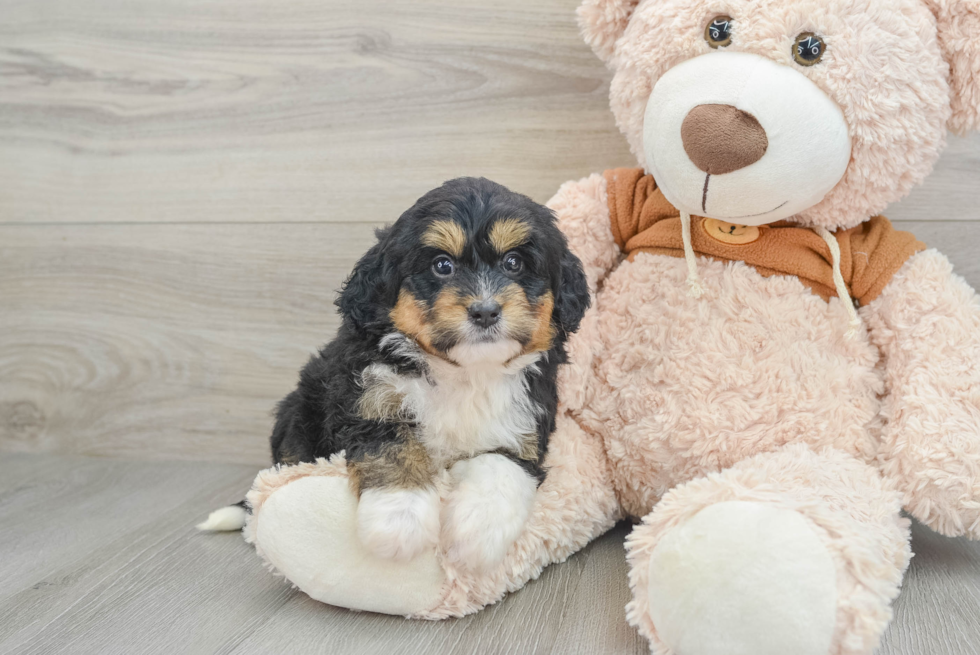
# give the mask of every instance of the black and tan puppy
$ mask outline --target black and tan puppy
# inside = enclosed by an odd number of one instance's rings
[[[280,403],[271,442],[275,464],[295,464],[345,451],[352,485],[358,496],[358,536],[376,555],[407,560],[442,537],[449,556],[467,567],[482,568],[499,561],[522,530],[537,486],[547,474],[542,466],[548,439],[555,426],[557,369],[566,359],[564,341],[578,326],[590,299],[579,259],[570,252],[550,210],[487,179],[462,178],[450,181],[423,196],[391,226],[377,232],[378,242],[358,261],[337,302],[344,321],[337,335],[302,370],[298,387]],[[431,481],[438,472],[448,468],[454,489],[442,507]]]

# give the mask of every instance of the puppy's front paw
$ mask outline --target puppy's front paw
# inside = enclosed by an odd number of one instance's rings
[[[450,470],[455,486],[442,510],[443,538],[447,558],[458,566],[475,571],[484,571],[500,563],[513,543],[523,531],[537,487],[536,481],[514,462],[502,455],[488,454],[457,462]]]
[[[357,533],[362,544],[378,557],[397,560],[410,560],[425,549],[437,543],[439,534],[439,497],[434,489],[411,489],[407,490],[377,489],[366,489],[360,496],[357,511]]]

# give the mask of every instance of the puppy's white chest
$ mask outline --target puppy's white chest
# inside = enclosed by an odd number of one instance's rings
[[[525,435],[535,433],[533,409],[521,375],[492,376],[471,376],[460,376],[456,379],[438,380],[423,392],[418,419],[420,424],[422,439],[433,454],[447,458],[463,455],[471,456],[479,452],[505,448],[519,451]]]
[[[500,369],[476,370],[433,368],[428,378],[400,375],[388,367],[375,365],[364,372],[366,393],[381,387],[398,399],[399,415],[416,423],[418,428],[417,434],[435,459],[445,461],[503,448],[520,453],[526,436],[536,434],[537,406],[530,398],[524,376],[520,371],[506,372]]]

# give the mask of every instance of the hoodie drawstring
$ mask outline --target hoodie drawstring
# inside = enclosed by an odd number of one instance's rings
[[[701,282],[698,274],[696,256],[693,248],[691,230],[691,214],[682,211],[680,215],[682,228],[682,235],[685,258],[687,263],[688,273],[687,281],[689,288],[689,294],[695,298],[701,298],[705,293],[705,289]]]
[[[846,337],[851,338],[856,334],[862,323],[846,285],[841,270],[841,253],[839,244],[833,234],[823,227],[813,227],[814,231],[826,242],[831,252],[834,284],[839,298],[846,310],[849,318],[849,327]],[[696,299],[701,297],[707,292],[698,275],[696,255],[693,248],[691,231],[692,215],[686,212],[680,213],[684,254],[688,270],[687,282],[689,287],[689,294]]]
[[[849,329],[846,336],[850,338],[854,336],[861,325],[861,321],[848,290],[841,271],[841,253],[839,244],[833,234],[823,227],[814,227],[814,231],[826,242],[831,252],[833,267],[833,277],[837,293],[840,300],[844,305],[848,313],[849,319]]]

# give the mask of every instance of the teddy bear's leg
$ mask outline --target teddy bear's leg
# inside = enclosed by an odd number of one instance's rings
[[[611,527],[621,514],[612,487],[609,467],[600,440],[582,430],[570,417],[561,414],[545,460],[548,475],[535,494],[524,526],[500,563],[488,569],[458,566],[446,554],[454,544],[441,543],[404,562],[379,558],[369,553],[357,537],[357,500],[348,483],[346,466],[342,457],[261,472],[247,498],[253,509],[244,533],[267,563],[313,598],[340,607],[432,619],[466,615],[500,599],[505,593],[517,590],[549,564],[563,560]],[[448,473],[437,479],[437,489],[444,503],[452,497],[453,479]]]
[[[695,655],[852,655],[872,653],[891,616],[890,603],[897,594],[910,556],[908,521],[900,516],[901,496],[873,468],[841,452],[829,449],[816,453],[799,444],[748,459],[731,468],[685,484],[670,491],[629,537],[627,545],[633,599],[627,607],[628,619],[650,640],[653,653]]]

